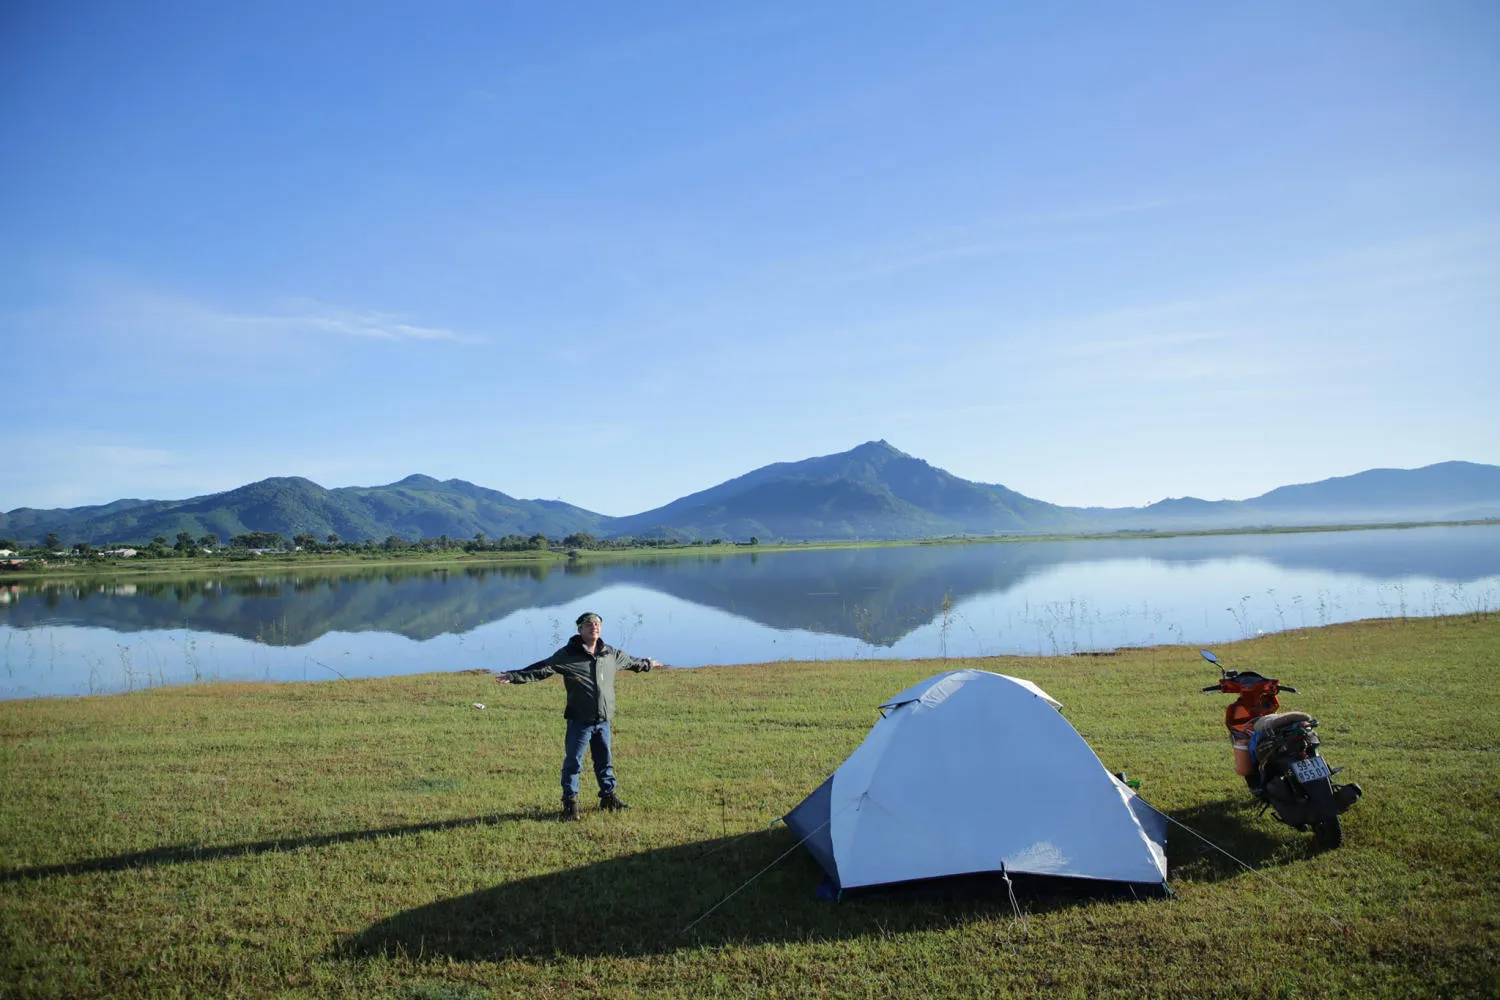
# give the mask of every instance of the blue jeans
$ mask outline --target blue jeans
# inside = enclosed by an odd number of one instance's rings
[[[565,799],[577,797],[585,747],[589,748],[600,796],[614,793],[616,782],[612,762],[610,726],[608,722],[586,723],[567,720],[565,743],[565,753],[561,774],[562,794]]]

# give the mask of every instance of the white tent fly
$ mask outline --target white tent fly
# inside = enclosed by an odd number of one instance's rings
[[[1165,819],[1106,769],[1085,741],[1058,711],[1061,705],[1030,681],[967,668],[938,675],[907,689],[880,707],[882,716],[863,742],[833,774],[783,819],[820,863],[837,891],[982,873],[1054,876],[1166,887]]]

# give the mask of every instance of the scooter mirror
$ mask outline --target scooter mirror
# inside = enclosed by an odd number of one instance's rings
[[[1208,661],[1218,666],[1219,662],[1215,655],[1210,651],[1205,649],[1200,651],[1200,655]]]

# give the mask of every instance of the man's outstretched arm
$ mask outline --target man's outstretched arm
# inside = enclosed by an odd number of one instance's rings
[[[556,673],[550,658],[517,670],[496,672],[495,677],[496,682],[504,684],[512,683],[516,684],[542,680]]]

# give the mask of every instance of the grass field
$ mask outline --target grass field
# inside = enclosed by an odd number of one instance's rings
[[[1160,647],[1107,656],[968,660],[964,664],[1031,678],[1048,690],[1111,770],[1127,770],[1154,804],[1260,870],[1254,875],[1174,826],[1168,846],[1174,899],[1143,902],[1022,897],[1022,921],[1006,899],[826,902],[813,897],[821,873],[800,847],[783,827],[767,827],[817,785],[864,738],[884,698],[959,661],[782,663],[622,676],[615,740],[623,794],[636,808],[567,825],[555,822],[563,692],[559,680],[509,689],[470,673],[305,684],[188,686],[116,696],[0,703],[0,993],[10,996],[350,996],[399,998],[807,996],[1490,997],[1500,993],[1500,694],[1500,614],[1368,622],[1285,633],[1217,648],[1227,664],[1278,676],[1302,690],[1284,702],[1319,716],[1326,754],[1368,793],[1345,818],[1346,846],[1318,854],[1310,839],[1256,813],[1231,767],[1220,698],[1197,693],[1216,676],[1192,648]],[[682,929],[769,864],[771,868],[688,932]]]

